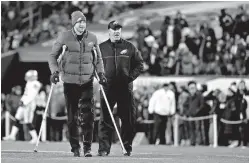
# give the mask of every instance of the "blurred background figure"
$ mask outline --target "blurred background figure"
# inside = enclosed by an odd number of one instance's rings
[[[190,81],[188,84],[188,90],[190,94],[186,102],[187,112],[187,114],[186,115],[190,117],[198,117],[200,113],[203,108],[204,104],[204,99],[202,95],[197,89],[197,83],[194,81]],[[189,122],[190,132],[190,142],[192,146],[199,145],[203,144],[202,139],[201,122],[199,121],[191,121]]]
[[[30,141],[31,145],[32,144],[36,143],[38,137],[34,127],[32,123],[33,122],[34,114],[36,107],[36,103],[35,99],[41,87],[41,83],[38,80],[38,72],[35,70],[30,70],[25,73],[25,78],[26,82],[24,94],[22,96],[18,105],[17,114],[16,112],[15,119],[15,124],[12,126],[10,135],[7,136],[2,139],[5,140],[16,140],[16,136],[21,126],[21,121],[22,119],[27,126],[29,130],[29,134],[30,134],[32,139]]]
[[[5,103],[6,111],[8,111],[9,112],[11,116],[15,117],[16,113],[20,103],[20,100],[22,96],[22,90],[21,86],[14,86],[12,89],[10,94],[6,95]],[[15,123],[15,120],[14,122],[11,118],[10,123],[10,130]],[[17,140],[20,140],[21,139],[20,135],[18,135],[17,138]]]
[[[149,113],[154,115],[154,123],[153,140],[153,144],[157,144],[159,143],[156,142],[158,137],[160,140],[159,144],[167,144],[166,143],[165,135],[166,129],[166,127],[169,116],[171,116],[175,114],[176,108],[175,96],[173,91],[171,90],[170,89],[168,84],[167,83],[162,86],[164,87],[158,90],[154,93],[153,94],[149,102],[149,107],[148,109]]]

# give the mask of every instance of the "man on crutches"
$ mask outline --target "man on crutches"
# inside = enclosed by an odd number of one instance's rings
[[[48,62],[52,74],[51,77],[51,82],[55,84],[59,81],[59,74],[61,75],[61,79],[63,83],[64,87],[64,93],[66,102],[68,117],[69,140],[71,147],[71,152],[73,152],[75,157],[80,157],[80,148],[78,130],[79,125],[82,129],[83,133],[83,149],[85,157],[92,157],[91,150],[94,123],[93,100],[93,79],[95,71],[96,70],[100,79],[98,83],[102,84],[106,83],[106,79],[104,75],[104,70],[102,58],[100,51],[98,47],[97,37],[92,33],[86,30],[86,19],[83,13],[79,11],[76,11],[71,14],[73,28],[70,30],[59,34],[57,39],[53,46],[52,52],[49,56]],[[57,60],[63,46],[66,46],[66,50],[61,58],[60,64],[58,64]],[[92,51],[94,46],[98,48],[96,57]]]
[[[118,115],[120,117],[122,125],[121,126],[121,135],[123,142],[124,147],[126,151],[125,156],[130,156],[132,149],[132,142],[135,135],[135,125],[136,119],[135,115],[136,111],[134,102],[133,91],[133,81],[140,75],[143,70],[143,60],[139,52],[134,45],[127,41],[121,38],[121,30],[122,26],[116,21],[111,21],[108,26],[109,36],[110,38],[106,41],[100,44],[100,48],[102,55],[105,70],[105,74],[107,78],[107,84],[103,85],[103,87],[105,94],[101,93],[101,114],[99,124],[99,143],[98,156],[106,156],[110,153],[112,138],[112,133],[115,126],[113,126],[112,118],[110,115],[108,107],[104,96],[106,95],[111,110],[113,110],[114,105],[117,103]]]

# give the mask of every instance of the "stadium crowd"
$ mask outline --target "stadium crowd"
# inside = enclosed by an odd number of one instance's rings
[[[245,6],[239,6],[236,13],[232,15],[226,9],[222,9],[219,16],[214,20],[210,20],[199,22],[193,25],[187,19],[179,10],[175,16],[165,16],[165,20],[161,24],[160,34],[156,33],[150,29],[150,20],[141,20],[137,25],[135,31],[135,35],[132,39],[136,42],[138,49],[142,52],[145,63],[145,74],[152,75],[163,76],[171,74],[182,75],[212,74],[221,75],[245,75],[249,74],[249,13]],[[106,20],[111,17],[132,9],[139,8],[148,3],[144,2],[82,2],[74,1],[68,4],[64,3],[53,6],[50,2],[42,4],[42,22],[35,23],[33,28],[24,27],[21,22],[21,17],[15,6],[15,2],[3,3],[2,8],[2,25],[1,29],[2,33],[1,40],[2,38],[2,52],[15,49],[20,46],[27,46],[48,39],[55,38],[58,32],[63,31],[70,28],[70,13],[76,10],[80,10],[84,12],[88,19],[89,23],[94,23]],[[211,21],[216,22],[211,24]],[[216,26],[212,25],[216,23]]]
[[[226,9],[222,9],[220,15],[214,20],[199,20],[195,22],[188,22],[186,16],[185,18],[179,10],[175,16],[166,16],[161,26],[160,32],[156,33],[151,30],[149,20],[145,20],[138,24],[136,30],[134,38],[136,39],[138,49],[142,52],[143,57],[145,61],[146,72],[150,75],[164,76],[167,75],[190,75],[205,74],[228,75],[242,75],[249,74],[249,29],[249,14],[245,7],[241,6],[237,10],[237,14],[231,16]]]
[[[59,2],[9,2],[5,1],[7,2],[2,2],[1,21],[1,34],[2,32],[1,38],[2,42],[1,47],[1,53],[16,49],[20,47],[31,45],[46,40],[56,37],[58,32],[64,31],[71,28],[71,13],[76,10],[80,10],[86,15],[88,23],[102,22],[113,16],[129,10],[139,8],[147,4],[152,3],[147,1],[125,2],[117,1],[113,2],[107,1],[109,2],[101,1],[97,2],[85,1]],[[25,7],[36,6],[33,8],[40,7],[41,9],[41,16],[42,20],[34,20],[33,27],[29,27],[26,23],[23,22],[23,15],[19,10],[18,3],[20,3],[19,6]]]
[[[217,114],[218,118],[218,141],[219,145],[234,147],[239,146],[247,146],[249,135],[249,115],[248,102],[244,97],[249,95],[249,89],[244,80],[242,80],[238,83],[232,82],[226,93],[220,89],[212,90],[211,92],[207,92],[207,85],[197,83],[194,81],[183,84],[179,84],[172,82],[166,84],[167,90],[173,92],[175,104],[172,111],[170,111],[165,115],[160,115],[167,118],[164,127],[155,128],[155,122],[158,118],[155,119],[156,112],[150,112],[151,98],[154,92],[164,89],[166,85],[158,85],[136,87],[134,96],[135,96],[137,111],[137,130],[145,133],[150,144],[173,144],[173,127],[174,115],[177,114],[183,117],[198,117]],[[63,95],[63,87],[59,83],[54,90],[50,104],[47,120],[47,141],[61,141],[67,139],[66,125],[66,116],[65,101]],[[213,143],[213,137],[211,133],[213,126],[212,119],[208,120],[197,121],[191,122],[180,120],[178,128],[179,132],[178,144],[185,145],[209,145]],[[9,111],[14,118],[22,92],[22,88],[19,86],[15,86],[10,94],[6,95],[2,94],[1,98],[2,104],[2,136],[4,136],[5,121],[4,112]],[[37,103],[36,114],[33,123],[36,128],[37,132],[39,131],[47,97],[50,89],[50,85],[48,85],[41,89],[39,94],[36,98]],[[97,141],[97,124],[100,113],[99,97],[95,97],[95,118],[96,122],[95,127],[95,134],[94,141]],[[24,126],[24,130],[20,130],[17,140],[28,140],[29,136]],[[221,118],[230,121],[242,121],[238,124],[226,124],[220,121]],[[147,120],[154,120],[154,123],[150,124],[143,123]],[[163,134],[163,138],[157,135],[161,132]],[[113,141],[117,141],[117,137],[115,137]],[[118,124],[118,117],[115,116]],[[12,119],[11,124],[12,126],[13,121]],[[167,133],[165,137],[165,132]]]

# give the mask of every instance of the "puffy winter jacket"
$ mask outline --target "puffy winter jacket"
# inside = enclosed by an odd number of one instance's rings
[[[97,41],[97,36],[92,33],[88,31],[85,32],[81,41],[77,41],[77,36],[73,29],[59,34],[57,39],[53,46],[52,52],[50,53],[48,62],[51,72],[60,71],[62,81],[66,83],[83,84],[88,82],[93,79],[94,73],[95,67],[98,73],[104,73],[103,63],[101,53]],[[62,58],[60,64],[57,63],[57,59],[61,53],[63,45],[67,45],[67,49]],[[97,56],[95,56],[92,50],[93,46],[97,47]]]
[[[130,83],[134,80],[140,75],[143,70],[143,60],[140,53],[139,52],[134,46],[134,45],[127,41],[122,39],[118,42],[116,43],[112,43],[110,39],[100,44],[100,49],[102,54],[105,71],[105,74],[108,80],[114,80],[124,82],[126,81]]]

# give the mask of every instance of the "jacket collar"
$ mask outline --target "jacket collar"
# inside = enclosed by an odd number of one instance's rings
[[[114,43],[114,42],[111,42],[111,41],[109,38],[108,41],[110,44],[115,44],[115,43],[118,44],[122,43],[123,41],[123,39],[121,37],[119,41],[118,39],[118,41]]]

